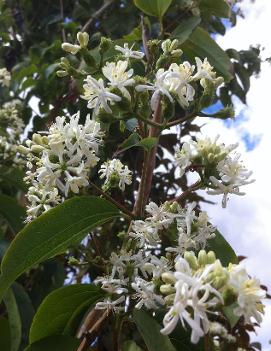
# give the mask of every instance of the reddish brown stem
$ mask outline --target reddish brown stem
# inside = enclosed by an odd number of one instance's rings
[[[134,206],[133,213],[136,215],[141,215],[149,198],[150,193],[152,184],[153,174],[155,167],[156,156],[158,143],[158,139],[156,144],[149,152],[144,155],[144,159],[142,169],[141,181],[139,186],[137,198]],[[161,114],[162,110],[161,104],[161,100],[158,100],[156,108],[154,112],[152,121],[156,123],[160,123],[162,118]],[[149,130],[149,137],[155,137],[159,138],[160,133],[161,133],[160,129],[153,125]]]

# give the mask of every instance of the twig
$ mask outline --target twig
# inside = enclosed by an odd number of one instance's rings
[[[179,202],[189,195],[192,192],[197,190],[201,188],[202,184],[201,180],[198,181],[192,185],[187,189],[180,195],[170,200],[170,202],[175,202],[173,201]]]
[[[77,338],[81,338],[84,335],[83,339],[78,348],[77,351],[83,351],[87,350],[91,341],[91,340],[95,334],[101,328],[102,324],[106,318],[108,318],[109,314],[107,310],[102,311],[100,310],[92,309],[88,314],[82,324],[76,336]]]
[[[61,0],[59,1],[60,5],[60,14],[64,24],[64,11],[63,0]],[[62,28],[62,36],[63,42],[66,42],[67,41],[66,36],[65,30],[66,29]]]
[[[166,129],[168,127],[174,126],[181,123],[188,121],[190,119],[197,117],[198,114],[194,112],[186,116],[180,118],[171,122],[170,122],[165,125]]]
[[[107,9],[114,1],[115,0],[107,0],[109,1],[105,1],[103,5],[95,12],[93,14],[85,24],[82,28],[81,32],[82,31],[83,32],[87,31],[90,26],[91,26],[92,22],[102,15]]]
[[[146,58],[149,63],[150,58],[150,55],[147,42],[148,42],[147,35],[147,31],[146,27],[144,23],[144,16],[142,13],[141,18],[141,25],[142,37],[142,41]]]
[[[93,183],[91,182],[89,182],[90,185],[104,197],[109,201],[118,207],[121,211],[127,215],[132,218],[135,218],[135,215],[124,206],[118,202],[105,192]]]

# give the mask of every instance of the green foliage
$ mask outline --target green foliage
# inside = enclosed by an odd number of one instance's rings
[[[133,315],[136,325],[144,340],[149,351],[176,351],[170,340],[168,336],[163,336],[160,332],[161,327],[157,321],[153,318],[146,312],[142,310],[135,309]]]
[[[23,221],[26,216],[26,213],[24,208],[17,203],[17,201],[9,196],[2,194],[0,194],[0,212],[2,216],[6,219],[14,233],[17,233],[23,226]]]
[[[73,338],[69,336],[63,336],[60,335],[56,336],[52,336],[36,342],[28,346],[25,350],[26,351],[58,351],[62,350],[69,351],[76,351],[80,345],[80,341],[77,339]]]
[[[202,59],[207,57],[210,63],[214,66],[216,71],[220,73],[224,78],[227,82],[232,79],[231,70],[231,61],[227,55],[220,47],[210,36],[207,31],[202,28],[197,27],[186,42],[182,45],[182,49],[191,61],[196,55]]]
[[[234,251],[230,245],[223,236],[217,229],[215,233],[215,238],[210,240],[208,244],[209,244],[209,249],[215,252],[217,256],[220,260],[223,265],[226,266],[230,263],[237,264],[238,264],[238,259]]]
[[[63,253],[70,247],[79,243],[90,230],[110,220],[119,216],[120,214],[117,208],[105,200],[93,197],[76,197],[66,201],[42,215],[38,218],[27,225],[16,237],[7,251],[2,261],[0,281],[0,296],[5,292],[13,281],[21,274],[33,266],[52,257]]]
[[[181,22],[175,29],[171,34],[172,38],[174,38],[178,39],[180,44],[184,43],[191,35],[192,33],[197,27],[200,23],[201,22],[201,18],[198,16],[192,16],[188,18],[181,21]]]
[[[22,334],[22,325],[19,311],[17,303],[13,292],[11,288],[9,289],[8,289],[4,297],[4,301],[7,311],[8,315],[10,332],[11,338],[11,346],[10,351],[18,351],[20,346]]]
[[[30,342],[31,344],[50,335],[57,335],[64,334],[73,335],[80,319],[78,317],[82,318],[83,314],[87,309],[104,295],[100,288],[89,284],[77,284],[75,285],[66,286],[56,290],[47,296],[40,306],[34,318],[30,331]]]
[[[155,16],[159,18],[161,20],[164,15],[171,4],[173,0],[134,0],[135,5],[142,11],[146,14],[151,16]]]
[[[10,351],[11,341],[11,337],[9,323],[8,319],[7,319],[4,317],[0,316],[0,333],[1,347],[1,351]]]

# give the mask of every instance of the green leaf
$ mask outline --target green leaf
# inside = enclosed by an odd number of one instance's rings
[[[140,135],[139,137],[138,133],[132,133],[128,138],[124,140],[124,141],[119,147],[119,149],[123,151],[128,149],[132,147],[137,145],[140,140]]]
[[[33,321],[30,331],[30,344],[51,335],[56,335],[67,334],[67,327],[75,317],[75,312],[79,310],[82,305],[85,309],[93,304],[104,295],[100,288],[96,287],[95,285],[85,284],[77,284],[75,285],[65,286],[54,291],[46,297],[38,309]]]
[[[146,14],[152,16],[159,17],[157,18],[161,19],[165,13],[168,9],[172,2],[172,0],[134,0],[135,5],[142,11]]]
[[[15,297],[13,292],[11,288],[7,290],[7,292],[4,297],[4,302],[7,310],[8,316],[9,325],[11,337],[11,346],[10,351],[16,351],[19,349],[21,341],[22,333],[22,326],[19,311]]]
[[[223,236],[217,229],[215,233],[216,234],[215,238],[208,241],[208,249],[214,251],[216,254],[217,258],[219,258],[223,266],[227,266],[229,263],[238,264],[238,259],[233,249]]]
[[[181,22],[175,29],[171,34],[172,38],[177,38],[180,44],[186,41],[192,33],[197,26],[198,26],[201,21],[201,18],[198,16],[194,16],[190,17],[181,21]]]
[[[126,341],[123,345],[123,351],[142,351],[142,350],[133,340],[130,340]]]
[[[16,278],[36,264],[63,253],[70,247],[79,243],[90,230],[114,218],[120,216],[120,212],[114,205],[103,199],[91,196],[83,196],[70,199],[43,214],[25,226],[25,228],[18,234],[9,247],[2,261],[1,269],[2,273],[0,277],[0,298]]]
[[[80,340],[67,336],[58,335],[43,339],[28,346],[24,351],[65,351],[77,351],[78,348],[80,344]]]
[[[0,212],[5,219],[6,219],[14,233],[17,233],[23,226],[23,220],[25,219],[26,215],[24,208],[19,205],[18,204],[16,200],[6,195],[2,194],[0,194]]]
[[[234,309],[239,306],[238,305],[237,303],[234,303],[228,306],[223,307],[223,311],[229,322],[231,326],[231,328],[235,328],[234,327],[240,318],[240,316],[238,316],[234,313]]]
[[[224,0],[201,0],[199,6],[201,12],[203,16],[210,18],[211,16],[215,16],[225,18],[229,18],[231,15],[231,8],[229,4]]]
[[[156,144],[157,142],[157,138],[153,137],[148,137],[143,139],[138,143],[138,147],[139,146],[143,147],[146,151],[150,151]]]
[[[134,320],[141,335],[144,340],[147,347],[149,351],[176,351],[169,338],[169,337],[162,334],[160,332],[161,327],[157,321],[146,312],[142,310],[135,309],[133,314]]]
[[[13,186],[22,191],[25,192],[27,191],[27,187],[24,181],[23,182],[23,177],[25,176],[22,170],[18,168],[14,167],[1,166],[0,169],[0,179],[6,183],[11,186]]]
[[[12,284],[12,289],[15,297],[19,312],[22,325],[22,342],[25,347],[28,343],[28,336],[33,317],[35,312],[31,301],[28,295],[22,286],[16,282]]]
[[[232,75],[230,72],[232,68],[231,62],[228,56],[222,49],[210,36],[203,28],[197,27],[186,42],[182,44],[182,48],[186,56],[192,61],[194,61],[194,58],[197,56],[203,59],[207,57],[211,65],[213,65],[217,73],[222,75],[226,81],[232,80]]]
[[[0,341],[1,351],[10,351],[11,349],[11,337],[10,332],[9,323],[7,319],[1,316],[0,317]]]

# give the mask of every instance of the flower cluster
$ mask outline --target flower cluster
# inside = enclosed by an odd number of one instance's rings
[[[217,78],[212,66],[211,66],[206,58],[202,61],[196,57],[197,71],[193,76],[195,66],[186,61],[181,64],[173,63],[170,66],[168,70],[161,68],[157,71],[154,82],[144,85],[138,85],[136,88],[137,91],[143,91],[148,90],[153,92],[151,100],[151,106],[153,111],[161,94],[165,96],[173,103],[174,97],[183,108],[187,108],[190,102],[194,100],[195,90],[192,84],[198,80],[203,87],[206,79],[210,81],[216,86],[218,86],[223,82],[223,78],[219,77]],[[164,49],[166,51],[166,45]],[[169,50],[171,50],[169,46]]]
[[[0,141],[0,157],[1,163],[8,166],[12,164],[21,165],[23,164],[23,160],[19,156],[17,150],[20,140],[22,134],[25,126],[23,121],[21,118],[21,112],[22,104],[20,100],[12,100],[5,103],[0,110],[0,128],[1,132]]]
[[[237,306],[232,312],[239,317],[244,316],[245,322],[252,323],[252,317],[258,322],[262,320],[263,308],[262,300],[266,297],[265,291],[260,286],[258,281],[250,278],[244,269],[239,265],[234,265],[230,264],[227,268],[222,266],[220,262],[211,251],[207,253],[203,250],[199,252],[198,257],[192,252],[186,252],[183,259],[180,256],[176,262],[174,271],[162,274],[162,279],[165,285],[160,286],[160,290],[166,294],[165,300],[169,306],[169,310],[166,314],[163,321],[164,327],[161,332],[165,334],[170,334],[175,328],[180,319],[182,326],[189,325],[192,330],[191,339],[192,343],[197,343],[200,338],[209,331],[212,325],[211,320],[215,320],[215,312],[221,311],[221,306],[226,305],[235,301]]]
[[[125,190],[125,185],[130,185],[132,181],[132,173],[128,168],[128,167],[123,165],[121,161],[117,159],[112,159],[102,164],[99,171],[101,180],[102,179],[104,179],[104,184],[103,188],[105,191],[111,188],[118,187],[123,191]]]
[[[132,225],[132,230],[129,236],[136,240],[139,247],[153,246],[157,247],[161,241],[159,233],[163,229],[168,229],[171,225],[175,225],[177,247],[168,247],[166,251],[178,254],[182,254],[185,250],[194,248],[195,249],[204,248],[207,241],[215,236],[214,232],[215,228],[208,223],[208,217],[206,212],[202,212],[197,216],[194,210],[195,203],[190,204],[187,209],[183,209],[176,203],[167,202],[159,206],[152,202],[146,206],[146,212],[150,215],[144,220],[135,220]]]
[[[97,303],[96,309],[112,309],[116,312],[124,311],[135,299],[135,308],[139,309],[143,307],[153,310],[163,307],[168,308],[163,320],[163,328],[160,333],[167,334],[172,333],[179,321],[185,329],[188,325],[191,330],[191,343],[197,343],[202,336],[209,332],[213,335],[225,338],[232,343],[235,339],[225,327],[217,323],[218,313],[222,313],[222,306],[234,305],[233,313],[238,317],[244,317],[245,322],[252,323],[254,318],[258,323],[262,320],[263,308],[262,300],[266,297],[265,291],[260,286],[258,281],[250,278],[244,269],[239,265],[231,265],[224,267],[212,251],[207,252],[203,250],[199,251],[198,257],[192,252],[185,251],[183,256],[176,257],[175,263],[164,257],[158,257],[143,250],[139,250],[135,253],[122,251],[118,255],[113,251],[109,260],[111,267],[111,275],[96,278],[95,283],[101,285],[102,289],[108,293],[108,297],[104,301]]]
[[[185,142],[181,148],[177,147],[175,155],[176,162],[180,169],[182,175],[189,169],[197,171],[201,179],[202,184],[208,188],[208,193],[216,195],[219,194],[223,194],[222,205],[225,208],[227,203],[229,194],[244,195],[245,193],[240,191],[241,186],[252,183],[254,180],[249,179],[253,172],[247,170],[240,160],[240,154],[233,152],[239,144],[228,145],[227,147],[223,144],[218,142],[218,137],[216,137],[214,141],[209,138],[199,139],[196,141]]]
[[[150,81],[145,84],[141,84],[135,85],[136,81],[133,77],[134,71],[131,67],[129,70],[129,58],[140,59],[144,58],[144,53],[132,50],[133,47],[129,48],[127,43],[122,47],[116,45],[114,49],[122,53],[124,60],[120,60],[116,62],[109,62],[102,68],[103,78],[96,79],[94,76],[88,75],[83,86],[84,92],[82,98],[88,101],[88,108],[93,109],[96,116],[102,110],[112,115],[111,106],[121,101],[123,97],[131,102],[131,93],[128,88],[134,86],[137,92],[152,91],[151,104],[152,110],[155,110],[156,105],[160,97],[164,96],[173,104],[175,99],[183,108],[187,108],[190,102],[194,100],[195,90],[194,86],[198,80],[203,88],[208,80],[215,88],[223,82],[223,77],[217,77],[206,57],[203,62],[200,58],[196,57],[196,66],[186,61],[180,64],[173,62],[168,69],[161,68],[157,70],[153,81]],[[172,41],[168,39],[161,44],[162,56],[170,56],[177,61],[183,52],[178,48],[179,44],[176,39]],[[106,87],[104,78],[109,82]],[[80,49],[79,45],[76,51]]]
[[[20,151],[26,155],[28,168],[26,181],[31,184],[28,194],[28,199],[30,203],[28,209],[29,221],[44,211],[55,205],[61,201],[61,195],[67,197],[71,191],[73,193],[78,193],[80,188],[88,186],[90,170],[99,162],[98,151],[103,134],[99,123],[90,119],[88,114],[84,125],[79,123],[80,115],[77,113],[69,118],[63,117],[57,117],[55,122],[49,129],[47,135],[34,134],[31,140],[26,141],[27,147],[21,146]]]
[[[102,70],[103,74],[107,78],[109,87],[105,87],[104,80],[100,77],[97,81],[93,76],[88,75],[83,86],[84,90],[84,95],[82,95],[82,98],[88,101],[88,108],[93,109],[96,116],[101,108],[108,113],[112,113],[110,106],[116,102],[120,102],[122,98],[118,95],[110,91],[110,87],[118,89],[123,96],[129,100],[131,99],[130,94],[126,87],[133,85],[135,81],[131,78],[133,74],[133,69],[129,69],[127,72],[128,65],[128,61],[118,61],[117,63],[113,62],[110,62],[105,65]]]
[[[8,87],[10,86],[11,78],[10,72],[5,68],[1,68],[0,71],[0,85],[2,85],[4,87]]]

